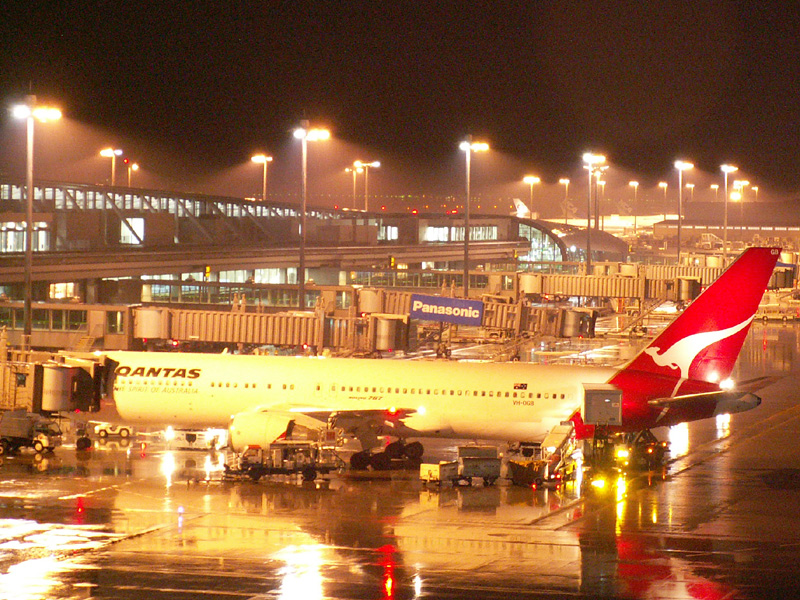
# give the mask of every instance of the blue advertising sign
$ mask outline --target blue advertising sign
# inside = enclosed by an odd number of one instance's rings
[[[416,319],[452,323],[456,324],[480,326],[482,322],[483,305],[482,301],[460,299],[436,296],[412,294],[410,317]]]

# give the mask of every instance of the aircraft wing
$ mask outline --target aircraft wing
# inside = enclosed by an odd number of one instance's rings
[[[385,409],[358,409],[342,410],[324,409],[320,407],[282,405],[282,406],[260,407],[234,415],[230,425],[231,439],[234,448],[241,448],[251,445],[265,446],[280,438],[289,439],[296,425],[312,429],[327,427],[338,429],[345,434],[355,436],[365,448],[378,446],[378,435],[409,435],[414,433],[403,424],[403,420],[417,411],[416,409],[389,407]]]

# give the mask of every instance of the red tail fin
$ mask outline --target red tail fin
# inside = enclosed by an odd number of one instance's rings
[[[717,383],[729,377],[780,254],[779,248],[749,248],[723,272],[720,277],[691,303],[689,307],[612,380],[627,372],[646,372],[674,379],[687,379]]]

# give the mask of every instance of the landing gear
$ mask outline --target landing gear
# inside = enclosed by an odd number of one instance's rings
[[[370,463],[370,455],[369,451],[362,451],[356,453],[352,455],[350,459],[350,463],[351,469],[356,470],[365,470],[369,467]]]
[[[372,453],[368,450],[363,450],[352,455],[350,459],[350,467],[354,470],[365,470],[369,468],[376,471],[382,471],[394,469],[405,469],[418,468],[424,452],[424,447],[419,441],[406,444],[402,439],[389,443],[381,452]]]

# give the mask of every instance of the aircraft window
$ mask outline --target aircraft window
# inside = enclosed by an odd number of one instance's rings
[[[254,382],[252,385],[253,390],[254,389],[256,388],[256,384]]]
[[[283,390],[286,390],[287,389],[287,385],[285,384],[283,384],[282,387]]]
[[[294,390],[294,386],[295,388],[294,384],[291,384],[290,386],[290,390]]]
[[[433,391],[434,395],[438,395],[439,394],[439,390],[438,389],[434,389]]]
[[[451,396],[455,395],[455,391],[454,390],[450,390],[450,394]]]
[[[210,384],[212,388],[215,387],[215,383],[214,382],[210,382],[212,383]]]
[[[517,392],[513,392],[513,398],[517,398]]]
[[[415,389],[413,388],[410,389],[410,394],[413,395],[415,394]]]
[[[549,393],[545,393],[544,396],[545,399],[549,399]]]
[[[539,398],[541,398],[541,393],[537,393],[536,397]]]
[[[230,387],[230,383],[228,382],[226,382],[225,387],[228,388]]]
[[[349,390],[347,391],[352,392],[353,392],[353,386],[349,386]]]
[[[402,393],[405,394],[407,393],[407,388],[403,388]]]
[[[431,390],[429,388],[427,391],[428,396],[429,395],[431,394]]]
[[[377,393],[377,388],[375,387],[372,388],[372,393]]]
[[[482,391],[481,396],[484,397],[486,396],[486,391]]]
[[[317,392],[321,391],[321,387],[320,385],[316,385],[316,391],[319,391]]]
[[[489,391],[489,397],[494,397],[494,395],[493,391]]]
[[[562,394],[561,393],[560,398],[563,399],[565,398],[565,394]]]
[[[384,388],[382,387],[379,389],[380,393],[384,393]]]
[[[234,387],[233,385],[234,388],[238,388],[238,383],[234,383]]]
[[[271,383],[269,383],[267,387],[267,389],[271,389],[272,387]]]
[[[461,396],[462,394],[462,390],[458,390],[457,393],[458,396]]]
[[[510,393],[509,392],[505,392],[505,396],[506,398],[510,397]],[[516,394],[515,395],[516,397]]]

